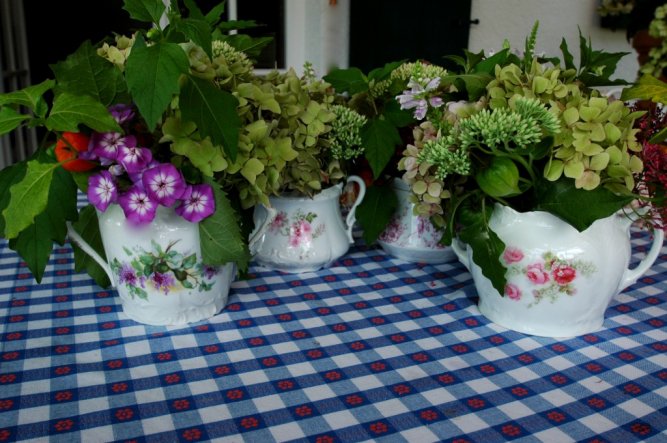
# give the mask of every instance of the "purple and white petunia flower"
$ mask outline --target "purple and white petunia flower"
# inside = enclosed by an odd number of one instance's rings
[[[125,137],[122,133],[109,132],[107,133],[93,133],[91,139],[91,144],[93,151],[99,158],[108,161],[101,163],[104,165],[109,164],[109,161],[116,161],[121,148],[135,147],[137,143],[136,137],[130,135]]]
[[[165,206],[170,207],[182,196],[186,189],[186,184],[179,170],[173,164],[167,163],[162,163],[143,172],[141,180],[146,191],[150,198]]]
[[[88,180],[88,189],[87,193],[88,199],[98,210],[105,211],[111,203],[114,203],[117,199],[118,192],[115,180],[112,174],[107,171],[101,171],[100,173],[90,176]]]
[[[152,154],[149,149],[141,147],[127,147],[125,146],[120,148],[116,161],[122,164],[128,173],[135,173],[144,169],[152,160]]]
[[[215,212],[215,203],[213,193],[213,189],[207,184],[196,185],[188,186],[181,198],[182,200],[181,204],[177,206],[175,210],[178,215],[191,222],[196,223],[207,217]]]
[[[126,219],[135,224],[144,224],[150,222],[154,219],[156,211],[158,206],[157,202],[152,201],[145,191],[135,186],[133,186],[118,198],[120,206],[121,206],[124,212]]]
[[[131,120],[135,114],[133,109],[131,105],[125,104],[117,104],[110,107],[109,111],[118,124],[121,125],[126,122]]]

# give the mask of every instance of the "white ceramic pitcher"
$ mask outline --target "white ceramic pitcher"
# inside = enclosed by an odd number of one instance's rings
[[[435,228],[427,217],[419,216],[414,214],[414,205],[410,200],[411,190],[408,184],[396,177],[392,182],[392,187],[398,199],[398,206],[388,225],[379,237],[378,242],[384,251],[395,257],[406,261],[433,264],[442,263],[456,259],[452,249],[440,243],[442,233]]]
[[[122,208],[114,203],[104,212],[97,212],[100,231],[106,255],[106,260],[101,257],[70,226],[68,236],[75,242],[105,270],[122,301],[123,312],[130,318],[138,322],[153,325],[180,325],[207,319],[218,313],[227,303],[230,286],[235,277],[235,265],[230,263],[220,267],[209,267],[202,263],[198,223],[192,223],[177,215],[172,208],[158,207],[155,219],[149,225],[135,226],[127,222]]]
[[[366,185],[360,177],[350,176],[346,181],[357,183],[359,187],[359,192],[344,222],[341,212],[339,201],[343,187],[342,183],[323,190],[312,198],[300,195],[270,196],[270,208],[256,205],[254,215],[255,226],[261,226],[268,220],[268,228],[252,234],[256,240],[250,240],[250,248],[257,263],[270,269],[293,273],[309,272],[327,267],[346,253],[353,242],[352,230],[356,220],[355,211],[365,195]]]
[[[633,220],[623,214],[616,214],[596,221],[586,230],[581,232],[552,214],[538,211],[521,213],[497,203],[489,223],[491,228],[507,246],[500,260],[507,269],[504,296],[499,294],[472,259],[472,249],[455,241],[452,246],[459,259],[470,271],[479,296],[478,305],[481,313],[495,323],[513,330],[538,336],[561,337],[577,336],[594,331],[602,325],[605,312],[614,296],[637,281],[653,264],[660,253],[664,237],[663,231],[655,229],[650,250],[636,267],[629,269],[631,254],[630,229]]]

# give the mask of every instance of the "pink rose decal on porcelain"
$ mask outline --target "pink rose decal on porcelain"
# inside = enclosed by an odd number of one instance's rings
[[[504,290],[504,295],[513,300],[520,300],[522,296],[521,288],[529,289],[534,298],[533,302],[528,305],[528,308],[544,299],[549,299],[552,303],[556,302],[561,294],[572,296],[576,294],[575,282],[580,278],[590,276],[596,272],[595,266],[590,262],[580,260],[562,259],[550,251],[546,252],[537,260],[530,259],[520,248],[508,246],[502,254],[502,260],[506,265],[508,282]]]
[[[507,297],[513,300],[517,300],[517,301],[521,299],[521,292],[519,288],[519,287],[514,284],[510,283],[509,283],[507,284],[506,284],[504,292]]]
[[[534,284],[540,285],[548,282],[550,277],[548,273],[544,270],[544,263],[534,263],[527,266],[525,273],[527,278]]]
[[[290,218],[285,211],[279,211],[269,226],[269,232],[275,235],[288,237],[288,246],[291,248],[303,248],[305,251],[301,258],[307,257],[312,241],[316,239],[325,232],[326,228],[325,224],[321,223],[315,226],[315,221],[317,214],[310,212],[304,214],[301,210],[297,210]]]
[[[504,262],[508,264],[519,262],[524,258],[524,254],[520,249],[512,247],[507,247],[503,253],[502,257]]]

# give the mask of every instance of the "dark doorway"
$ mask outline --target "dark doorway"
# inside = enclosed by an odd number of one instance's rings
[[[423,59],[446,67],[450,64],[442,56],[451,54],[462,55],[463,49],[468,47],[471,0],[444,1],[426,0],[351,0],[350,35],[350,66],[356,66],[365,72],[393,61]]]

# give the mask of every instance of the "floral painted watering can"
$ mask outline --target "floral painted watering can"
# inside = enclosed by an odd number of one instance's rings
[[[67,235],[105,270],[121,299],[124,313],[130,318],[138,322],[153,325],[181,325],[207,319],[218,313],[227,303],[230,286],[235,277],[235,265],[230,263],[220,267],[205,266],[202,261],[198,223],[192,223],[177,215],[173,208],[158,207],[156,217],[150,224],[138,226],[128,223],[121,207],[113,204],[104,212],[97,213],[101,236],[107,260],[101,257],[70,227]]]
[[[481,313],[495,323],[513,330],[533,335],[555,337],[571,337],[593,332],[602,325],[605,311],[614,296],[637,281],[653,264],[660,253],[664,237],[663,231],[655,229],[650,250],[636,267],[629,269],[631,254],[630,230],[633,220],[624,214],[616,214],[596,221],[582,233],[552,214],[539,211],[520,213],[506,206],[496,204],[489,226],[507,246],[500,258],[506,269],[507,282],[503,296],[497,292],[478,266],[472,260],[472,250],[462,243],[454,241],[452,246],[460,261],[471,273],[479,298],[478,306]]]
[[[254,214],[255,225],[267,227],[257,229],[249,243],[256,263],[271,269],[292,273],[300,273],[314,271],[327,267],[346,253],[354,241],[352,231],[356,219],[355,211],[365,195],[366,187],[364,182],[360,177],[350,176],[347,181],[356,183],[360,190],[344,222],[339,202],[343,187],[341,183],[321,191],[312,198],[300,194],[270,197],[270,207],[256,206]]]
[[[451,249],[440,243],[442,232],[435,228],[428,218],[414,214],[414,204],[410,201],[411,189],[402,179],[393,179],[392,187],[398,199],[398,206],[389,223],[378,239],[379,244],[385,252],[404,261],[434,264],[455,260],[455,255]]]

